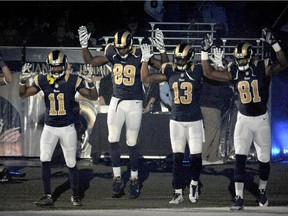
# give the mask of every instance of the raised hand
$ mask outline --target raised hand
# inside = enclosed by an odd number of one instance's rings
[[[86,26],[82,26],[78,28],[79,41],[82,48],[87,48],[88,46],[88,42],[91,35],[91,33],[88,34],[87,28]]]
[[[164,42],[164,37],[163,32],[159,29],[157,28],[155,31],[155,37],[152,41],[152,43],[160,53],[164,53],[166,51],[164,45],[165,47]]]
[[[221,48],[214,48],[212,52],[212,54],[213,55],[209,56],[210,60],[214,63],[215,67],[216,70],[218,66],[219,67],[225,68],[223,64],[223,59],[224,51],[221,50]]]
[[[201,42],[201,50],[205,52],[206,52],[211,48],[213,44],[213,40],[211,35],[207,34],[203,39]]]
[[[153,57],[153,53],[150,52],[150,45],[146,44],[143,44],[140,46],[142,54],[141,62],[148,62],[151,57],[152,55]]]
[[[32,68],[32,64],[30,63],[25,63],[22,67],[21,75],[20,76],[20,80],[25,80],[25,81],[33,75]]]
[[[261,38],[261,40],[266,42],[271,45],[275,44],[276,42],[277,44],[277,40],[276,38],[273,34],[271,30],[267,28],[263,28],[262,30],[263,38]]]
[[[85,65],[84,65],[83,69],[80,73],[79,71],[79,76],[83,78],[86,82],[91,83],[89,82],[93,82],[93,79],[92,78],[94,73],[94,69],[92,65],[91,64],[87,64]]]

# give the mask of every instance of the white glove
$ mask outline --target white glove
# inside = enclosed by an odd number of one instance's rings
[[[212,47],[213,43],[213,40],[211,35],[207,34],[208,35],[204,37],[201,43],[201,50],[205,52],[209,52],[207,51]]]
[[[87,48],[88,46],[88,42],[91,35],[91,33],[88,34],[87,28],[86,26],[82,26],[78,28],[79,41],[82,48]]]
[[[21,75],[20,76],[20,80],[21,80],[25,81],[29,78],[34,74],[31,70],[32,68],[32,64],[30,63],[25,63],[22,67]]]
[[[155,37],[152,41],[152,43],[160,53],[164,53],[166,51],[164,45],[165,47],[164,42],[164,37],[163,32],[159,29],[157,28],[155,31]]]
[[[214,48],[212,52],[212,56],[209,56],[210,60],[214,63],[215,67],[216,70],[218,66],[219,67],[225,68],[223,64],[222,58],[223,60],[224,51],[221,50],[221,48]]]
[[[142,54],[141,62],[148,62],[149,60],[153,55],[154,54],[150,52],[150,45],[146,44],[143,44],[140,46]]]
[[[92,78],[94,73],[94,69],[92,65],[91,64],[87,64],[83,66],[83,70],[78,73],[79,76],[83,78],[86,82],[90,83],[94,81],[93,80]]]

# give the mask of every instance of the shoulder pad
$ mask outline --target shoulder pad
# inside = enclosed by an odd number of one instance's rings
[[[168,65],[172,66],[173,65],[169,62],[165,63],[163,63],[160,70],[161,73],[164,74],[164,71],[167,66]]]
[[[190,69],[192,72],[193,72],[195,68],[195,64],[193,64],[195,63],[191,64]]]
[[[258,66],[257,65],[259,61],[255,59],[252,63],[254,66]]]
[[[109,43],[105,46],[104,53],[105,54],[106,54],[106,50],[107,51],[109,47],[113,47],[113,43]]]
[[[141,50],[139,46],[132,46],[132,48],[131,53],[135,55],[139,55],[141,52]]]
[[[265,68],[269,65],[270,59],[268,58],[266,59],[264,59],[264,64]]]
[[[227,71],[229,71],[230,73],[232,65],[234,65],[234,63],[233,62],[229,62],[227,66]]]

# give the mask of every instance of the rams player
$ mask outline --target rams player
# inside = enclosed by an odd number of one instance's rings
[[[124,183],[121,177],[121,168],[120,157],[121,155],[119,143],[120,135],[124,121],[126,126],[126,143],[129,149],[129,157],[131,166],[130,181],[130,198],[137,198],[139,194],[138,165],[139,156],[137,148],[137,139],[140,128],[142,116],[142,84],[140,74],[142,52],[140,48],[133,45],[133,38],[130,32],[124,30],[117,32],[114,36],[114,43],[110,43],[106,45],[104,55],[92,56],[87,46],[90,35],[87,33],[87,29],[84,25],[78,28],[79,39],[82,49],[83,56],[85,63],[95,66],[103,65],[108,63],[112,64],[113,90],[113,95],[110,102],[107,116],[108,132],[108,139],[110,143],[111,151],[111,158],[113,169],[113,180],[112,189],[113,197],[120,197],[123,193]],[[154,41],[152,41],[160,52],[161,57],[161,61],[153,57],[151,59],[148,63],[152,66],[159,69],[161,67],[161,63],[168,61],[168,56],[165,51],[164,44],[164,37],[161,30],[157,29],[155,33],[156,36]]]
[[[199,179],[202,166],[202,157],[201,159],[203,136],[203,129],[202,114],[200,108],[199,100],[202,77],[202,69],[200,64],[196,65],[192,62],[195,52],[191,45],[185,43],[181,43],[175,47],[173,58],[173,63],[166,63],[162,65],[161,73],[155,74],[149,74],[148,65],[147,63],[151,55],[149,45],[142,45],[141,47],[144,53],[142,59],[143,63],[141,73],[142,81],[150,83],[153,82],[159,83],[164,81],[168,82],[172,95],[172,104],[170,124],[170,134],[173,157],[173,178],[172,183],[174,190],[173,199],[168,203],[173,204],[178,204],[184,201],[183,195],[183,191],[186,186],[186,182],[184,178],[184,168],[182,162],[184,158],[185,149],[187,141],[190,150],[191,168],[190,190],[189,199],[192,203],[196,203],[198,201],[200,193],[200,184]]]
[[[39,200],[35,202],[36,205],[41,206],[52,206],[54,202],[51,196],[51,185],[50,181],[51,177],[51,159],[58,140],[60,140],[61,148],[62,148],[66,164],[69,170],[69,177],[72,190],[71,202],[75,206],[82,206],[79,196],[79,176],[76,162],[77,140],[77,133],[74,124],[75,119],[73,110],[75,99],[75,95],[77,91],[83,96],[91,100],[97,100],[98,96],[97,90],[92,81],[91,77],[88,76],[93,73],[88,73],[84,79],[85,81],[77,75],[69,73],[69,64],[66,55],[62,52],[58,50],[54,50],[50,52],[46,61],[48,69],[48,74],[39,74],[34,77],[34,81],[31,86],[27,86],[26,83],[27,79],[32,76],[31,69],[32,65],[28,63],[24,64],[20,78],[19,89],[19,93],[22,98],[34,95],[40,91],[44,92],[44,99],[46,108],[43,132],[40,139],[40,159],[42,163],[42,178],[44,190],[44,196]]]
[[[211,68],[208,59],[208,51],[212,44],[211,36],[205,37],[202,42],[202,46],[201,59],[204,75],[211,79],[219,81],[231,81],[238,93],[238,102],[239,100],[237,119],[234,134],[234,142],[236,158],[236,164],[234,173],[235,189],[236,194],[234,203],[230,209],[233,210],[242,210],[244,207],[244,201],[243,196],[245,173],[245,164],[252,141],[254,142],[255,147],[259,164],[259,206],[268,206],[268,201],[266,193],[266,188],[270,170],[271,131],[270,121],[267,106],[269,94],[269,85],[271,80],[271,76],[275,75],[287,67],[288,63],[284,53],[279,44],[269,29],[265,28],[262,31],[264,36],[263,40],[272,46],[276,54],[277,62],[273,64],[267,59],[257,61],[253,57],[253,48],[251,44],[247,42],[242,42],[236,45],[234,52],[235,62],[229,65],[228,70],[220,72]],[[223,63],[219,57],[219,66]]]

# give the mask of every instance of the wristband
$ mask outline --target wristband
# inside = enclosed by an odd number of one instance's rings
[[[209,60],[208,53],[209,52],[201,51],[201,60]]]
[[[6,66],[7,66],[5,62],[2,60],[0,62],[0,67],[2,68]]]
[[[280,45],[278,44],[280,43],[276,43],[272,45],[272,49],[273,48],[275,52],[279,52],[281,49]]]

